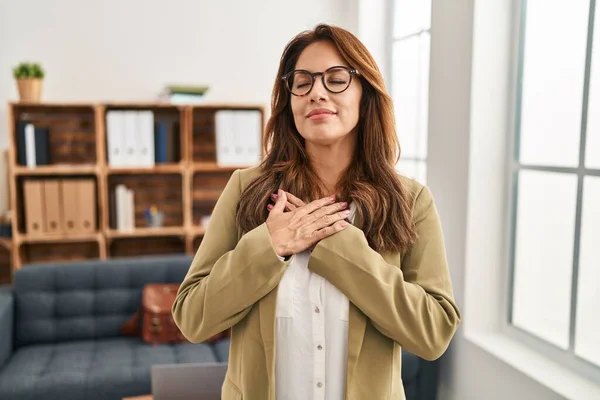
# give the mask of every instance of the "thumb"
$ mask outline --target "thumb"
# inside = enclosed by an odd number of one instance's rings
[[[287,201],[287,196],[283,190],[279,189],[278,192],[278,197],[276,202],[271,212],[271,213],[276,212],[277,214],[282,213],[284,212]]]

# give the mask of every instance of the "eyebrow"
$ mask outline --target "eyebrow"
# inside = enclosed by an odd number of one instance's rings
[[[322,72],[334,67],[340,67],[353,68],[345,63],[338,63],[340,64],[335,64],[328,67],[324,69],[317,71],[306,68],[295,67],[293,70],[305,70],[311,72]]]

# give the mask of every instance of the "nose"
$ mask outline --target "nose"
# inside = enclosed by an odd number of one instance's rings
[[[313,102],[325,101],[327,99],[328,93],[324,85],[322,80],[322,76],[316,76],[314,84],[312,89],[309,94],[310,101]]]

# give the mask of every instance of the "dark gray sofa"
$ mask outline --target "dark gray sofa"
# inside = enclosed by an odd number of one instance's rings
[[[206,344],[148,345],[137,338],[119,336],[119,331],[122,324],[132,316],[139,306],[142,287],[149,282],[179,283],[184,278],[192,259],[189,255],[166,256],[24,266],[16,273],[13,285],[0,288],[0,399],[13,400],[51,399],[120,400],[124,397],[151,393],[150,366],[155,364],[227,361],[230,341],[223,340],[212,345]],[[402,375],[408,400],[435,400],[437,385],[437,363],[426,361],[404,352]]]

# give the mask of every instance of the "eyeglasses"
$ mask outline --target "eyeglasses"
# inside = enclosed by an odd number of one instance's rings
[[[323,85],[330,93],[340,93],[344,91],[350,86],[353,75],[361,75],[357,70],[344,66],[333,66],[322,72],[316,72],[312,73],[306,70],[295,70],[288,73],[281,78],[285,83],[286,88],[292,95],[301,96],[308,94],[313,89],[316,75],[321,75]]]

